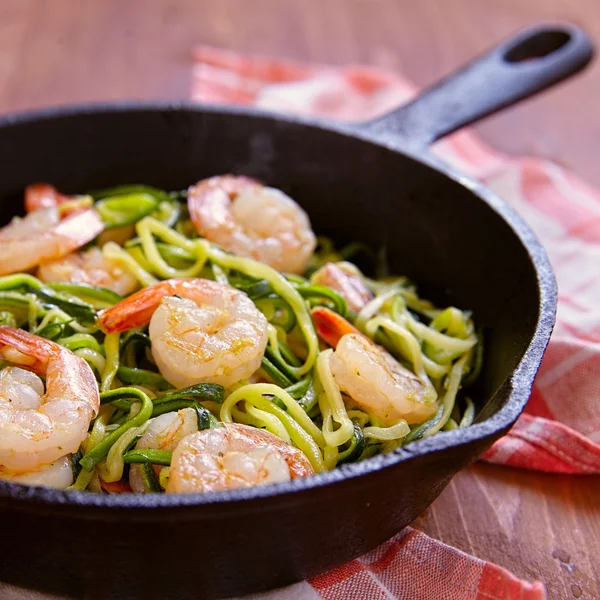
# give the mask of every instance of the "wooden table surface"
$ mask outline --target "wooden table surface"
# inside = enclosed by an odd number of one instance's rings
[[[190,48],[200,42],[232,49],[335,64],[362,63],[397,69],[422,86],[431,82],[516,29],[540,20],[570,19],[586,27],[595,40],[600,40],[600,2],[596,0],[463,0],[297,0],[123,1],[82,2],[78,0],[0,0],[0,113],[61,103],[130,98],[188,98],[191,78]],[[600,599],[600,476],[573,477],[539,474],[478,463],[458,475],[416,525],[434,537],[482,558],[498,563],[522,578],[543,580],[551,598]],[[600,170],[597,166],[600,132],[597,101],[600,94],[600,64],[594,64],[585,74],[476,127],[486,140],[503,151],[548,157],[568,166],[592,183],[600,185]]]

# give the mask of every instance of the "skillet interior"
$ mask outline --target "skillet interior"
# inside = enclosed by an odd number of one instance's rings
[[[480,408],[479,423],[467,432],[452,432],[412,445],[394,455],[378,458],[315,479],[217,496],[104,498],[24,488],[0,483],[0,506],[11,515],[9,530],[0,545],[4,558],[0,560],[0,579],[78,594],[91,585],[100,596],[135,597],[147,590],[179,598],[232,595],[277,586],[320,572],[376,546],[412,520],[432,502],[455,472],[474,459],[510,426],[522,408],[551,329],[554,315],[554,282],[543,252],[518,218],[488,193],[478,193],[411,157],[339,130],[309,127],[298,121],[267,118],[240,111],[199,109],[169,110],[130,107],[114,110],[98,108],[61,114],[50,110],[42,119],[6,119],[0,126],[0,158],[4,167],[0,187],[0,214],[4,222],[22,209],[22,188],[33,181],[50,181],[63,191],[74,192],[121,183],[142,182],[169,189],[182,188],[206,176],[228,172],[250,174],[286,191],[308,210],[315,232],[331,235],[337,242],[362,241],[376,248],[385,244],[393,273],[410,275],[428,298],[474,310],[475,322],[486,328],[485,366],[478,387],[472,393]],[[37,565],[32,562],[27,542],[19,541],[24,530],[48,540],[52,551]],[[152,553],[167,550],[161,574],[151,567]],[[210,575],[199,581],[193,574],[201,562]],[[86,557],[77,552],[87,540],[95,540]],[[182,552],[170,555],[173,539]],[[511,227],[497,211],[513,222]],[[178,581],[174,591],[168,582]]]

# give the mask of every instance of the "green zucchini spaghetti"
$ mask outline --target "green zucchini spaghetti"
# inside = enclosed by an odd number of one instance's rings
[[[159,493],[202,492],[278,482],[334,469],[473,422],[476,407],[467,393],[482,367],[482,344],[470,314],[455,307],[439,308],[419,296],[415,286],[404,277],[367,277],[351,261],[363,247],[358,243],[337,250],[329,239],[314,237],[307,215],[290,197],[246,177],[227,175],[204,180],[182,192],[168,192],[144,185],[127,185],[70,197],[45,184],[34,184],[25,190],[26,217],[16,219],[0,231],[0,478],[19,483],[101,493]]]

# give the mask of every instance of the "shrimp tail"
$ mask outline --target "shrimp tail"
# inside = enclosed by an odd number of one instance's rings
[[[149,323],[154,312],[159,305],[162,298],[170,294],[164,293],[157,293],[157,291],[151,288],[145,288],[130,296],[124,301],[100,312],[98,316],[97,323],[98,327],[106,334],[126,331],[130,329],[143,326]]]
[[[53,186],[47,183],[35,183],[26,187],[25,192],[25,209],[27,213],[44,208],[52,208],[73,199],[73,197],[61,193]]]
[[[194,279],[170,279],[142,289],[115,305],[102,311],[98,317],[97,324],[104,333],[112,333],[121,332],[146,325],[150,322],[152,316],[163,298],[176,295],[186,296],[186,288],[192,290]]]
[[[22,354],[35,359],[35,363],[28,365],[28,368],[39,375],[45,375],[49,360],[62,348],[59,345],[49,340],[45,339],[21,329],[9,326],[0,326],[0,355],[7,347],[16,350]]]
[[[330,346],[336,348],[339,341],[345,334],[357,334],[362,337],[366,337],[348,321],[332,310],[322,306],[318,306],[313,308],[311,312],[313,320],[318,336]]]

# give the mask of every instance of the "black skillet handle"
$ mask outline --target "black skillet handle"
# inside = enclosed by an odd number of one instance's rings
[[[518,33],[435,85],[426,89],[415,99],[408,104],[382,117],[359,125],[359,129],[370,132],[380,139],[393,141],[399,137],[418,148],[424,147],[464,126],[543,90],[579,71],[589,63],[593,55],[593,44],[585,32],[575,25],[567,23],[549,23],[535,26]]]

